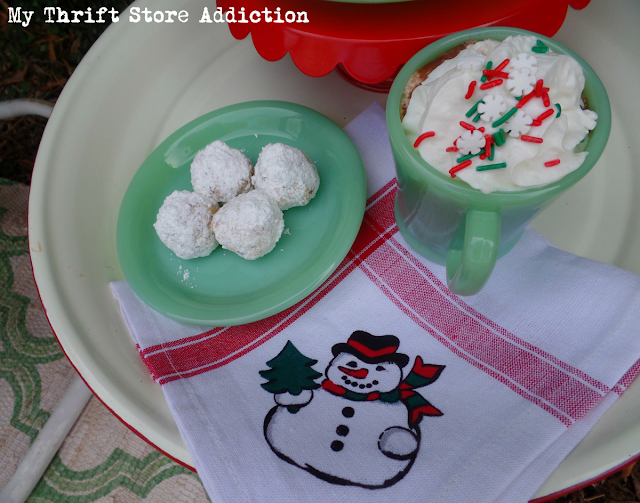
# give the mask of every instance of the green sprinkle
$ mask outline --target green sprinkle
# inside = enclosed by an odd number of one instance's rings
[[[562,110],[561,105],[558,103],[556,103],[555,106],[557,107],[558,111],[558,112],[555,117],[557,118],[560,117]]]
[[[472,122],[477,123],[480,119],[481,118],[481,114],[479,113],[478,112],[474,118],[473,118]]]
[[[506,113],[506,114],[496,121],[492,123],[492,127],[497,127],[501,125],[514,115],[518,110],[518,108],[517,107],[513,107],[513,108]]]
[[[484,149],[481,149],[478,153],[474,154],[468,154],[457,159],[456,161],[459,163],[463,162],[467,160],[480,155],[483,153],[484,153]]]
[[[536,42],[536,46],[532,47],[531,51],[538,53],[546,53],[549,49],[542,41],[538,40]]]
[[[488,61],[485,68],[486,69],[490,70],[492,67],[493,63],[492,61]],[[481,82],[486,82],[486,81],[488,77],[485,75],[484,74],[481,78]]]
[[[506,168],[507,164],[505,163],[497,163],[499,164],[494,164],[479,166],[477,166],[476,170],[479,171],[491,170],[496,169]]]
[[[483,100],[479,100],[469,111],[465,114],[467,118],[471,117],[474,113],[476,113],[478,106],[480,103],[484,103]]]
[[[494,160],[494,143],[491,143],[490,150],[490,155],[488,157],[489,160],[492,161]]]
[[[517,100],[515,101],[520,101],[522,98],[522,96],[514,98]]]
[[[505,133],[503,129],[500,129],[498,132],[494,133],[493,137],[494,141],[497,146],[501,146],[506,142],[506,138]]]
[[[545,44],[538,40],[536,46],[532,47],[532,52],[539,53],[546,53],[549,49]]]

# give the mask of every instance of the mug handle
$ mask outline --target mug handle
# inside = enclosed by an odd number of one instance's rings
[[[468,209],[464,218],[454,233],[446,254],[446,268],[447,284],[450,290],[457,295],[468,296],[478,293],[486,283],[496,263],[500,238],[500,214],[496,211],[476,210]]]

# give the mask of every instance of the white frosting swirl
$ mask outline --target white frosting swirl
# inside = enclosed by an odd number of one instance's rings
[[[542,186],[555,182],[576,169],[582,164],[588,153],[573,151],[596,125],[597,113],[581,108],[585,78],[580,64],[569,56],[554,53],[550,50],[544,53],[532,51],[538,40],[531,36],[507,37],[501,44],[489,39],[466,47],[456,57],[446,61],[436,68],[423,83],[414,90],[402,126],[412,144],[423,133],[433,131],[436,135],[422,141],[418,147],[419,154],[434,168],[448,175],[450,169],[460,164],[461,151],[451,152],[454,142],[465,133],[461,120],[477,128],[484,127],[483,135],[493,135],[502,129],[507,133],[505,142],[500,146],[494,145],[494,160],[473,157],[471,165],[455,173],[457,177],[485,193],[496,191],[513,191]],[[482,90],[481,74],[489,61],[496,67],[507,58],[510,62],[502,71],[510,76],[511,81],[525,87],[526,82],[543,80],[544,87],[548,88],[549,106],[545,106],[541,97],[533,97],[504,123],[494,128],[495,115],[504,116],[519,103],[509,90],[513,87],[504,76],[502,84]],[[476,112],[469,117],[465,115],[474,105],[486,98],[485,104],[476,111],[482,115],[473,123]],[[478,166],[505,163],[507,168],[477,171]],[[523,135],[544,139],[541,144],[522,140]],[[471,98],[465,100],[471,81],[477,82]],[[549,109],[554,111],[539,124],[534,121]],[[544,164],[557,160],[561,162],[548,167]],[[560,104],[561,114],[557,117],[559,110],[556,104]],[[525,78],[528,71],[532,79]]]

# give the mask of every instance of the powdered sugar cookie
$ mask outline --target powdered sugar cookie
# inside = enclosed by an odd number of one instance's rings
[[[262,150],[255,167],[255,173],[251,180],[255,188],[263,190],[276,201],[282,211],[296,206],[304,206],[314,197],[319,187],[320,179],[316,168],[312,161],[299,149],[280,143],[266,145]]]
[[[176,190],[166,198],[158,213],[154,227],[161,241],[180,258],[187,259],[208,256],[218,245],[211,224],[212,216],[217,212],[219,207],[217,203],[206,198],[200,194],[192,192]]]
[[[247,192],[252,189],[251,182],[251,177],[253,173],[253,167],[249,159],[238,150],[232,148],[222,141],[215,141],[195,154],[191,167],[191,180],[194,191],[219,202],[227,202],[239,194]]]
[[[261,190],[254,190],[247,193],[239,195],[228,202],[217,212],[212,221],[212,225],[216,238],[222,247],[236,253],[247,260],[254,260],[270,252],[275,246],[281,235],[284,228],[284,221],[282,212],[274,200]]]

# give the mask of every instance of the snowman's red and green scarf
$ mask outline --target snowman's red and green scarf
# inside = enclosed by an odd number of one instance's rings
[[[437,380],[445,367],[444,365],[423,364],[421,356],[417,356],[412,369],[404,380],[400,383],[399,387],[389,392],[381,393],[376,392],[366,393],[359,393],[333,383],[330,379],[325,379],[322,384],[323,389],[335,395],[354,401],[372,401],[377,400],[388,403],[395,403],[400,401],[408,408],[408,420],[410,428],[415,428],[420,422],[423,416],[440,416],[444,414],[415,390],[430,384]]]

